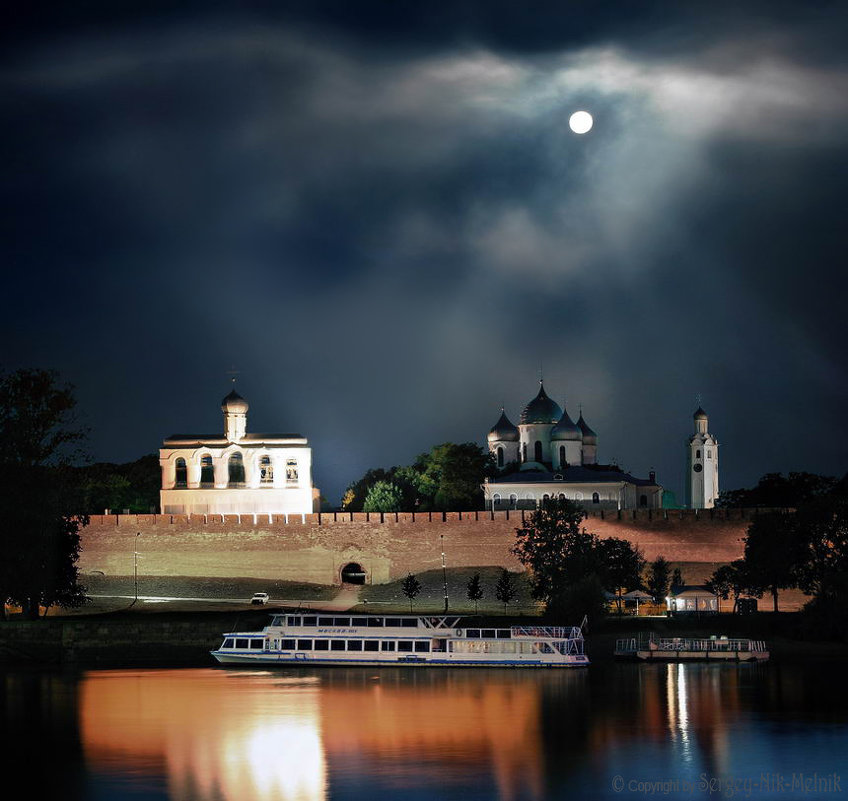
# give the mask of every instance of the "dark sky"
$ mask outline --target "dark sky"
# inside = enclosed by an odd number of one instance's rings
[[[97,460],[127,461],[154,450],[170,432],[221,430],[220,400],[229,390],[228,369],[239,369],[238,389],[250,402],[249,431],[300,431],[314,446],[315,480],[331,502],[369,467],[407,463],[439,441],[485,441],[503,403],[513,421],[535,392],[541,363],[547,391],[576,416],[578,403],[600,438],[599,455],[643,476],[653,466],[661,483],[681,493],[685,440],[699,393],[721,446],[721,486],[751,485],[764,472],[798,470],[843,474],[848,468],[844,425],[848,384],[846,252],[848,248],[848,5],[806,2],[686,3],[334,2],[252,4],[124,2],[27,6],[3,34],[2,110],[4,314],[2,364],[55,368],[75,386]],[[584,137],[570,133],[566,120],[578,108],[592,112],[596,126]]]

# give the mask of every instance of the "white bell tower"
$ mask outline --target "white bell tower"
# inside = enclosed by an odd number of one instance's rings
[[[689,437],[687,447],[687,466],[686,495],[687,507],[694,509],[714,508],[719,492],[718,469],[718,441],[708,432],[708,416],[700,406],[693,415],[695,430],[693,435]]]

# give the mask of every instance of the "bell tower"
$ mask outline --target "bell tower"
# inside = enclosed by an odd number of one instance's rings
[[[694,433],[689,437],[687,447],[687,466],[686,495],[687,507],[694,509],[714,508],[719,492],[718,469],[718,441],[708,432],[708,417],[705,411],[699,406],[693,416],[694,426]]]

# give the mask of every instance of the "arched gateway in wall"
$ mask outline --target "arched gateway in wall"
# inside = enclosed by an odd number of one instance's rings
[[[341,579],[342,583],[358,585],[364,585],[367,574],[359,563],[350,562],[343,567],[341,571]]]

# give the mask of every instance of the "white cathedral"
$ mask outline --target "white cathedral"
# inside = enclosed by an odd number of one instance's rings
[[[501,474],[486,481],[483,487],[486,507],[493,510],[537,507],[552,498],[565,498],[576,501],[588,508],[614,509],[663,508],[663,489],[652,470],[647,479],[635,477],[615,465],[597,463],[598,436],[587,424],[581,411],[576,424],[566,411],[549,397],[541,381],[538,393],[523,409],[518,426],[513,425],[502,408],[500,418],[488,434],[488,448]],[[718,494],[718,443],[707,431],[707,416],[700,407],[695,414],[695,432],[688,442],[687,502],[691,509],[713,507]]]
[[[164,440],[160,453],[162,488],[160,492],[160,508],[164,514],[306,514],[320,509],[320,493],[312,484],[312,458],[307,439],[298,434],[247,433],[248,402],[233,390],[223,400],[224,434],[175,434]]]

